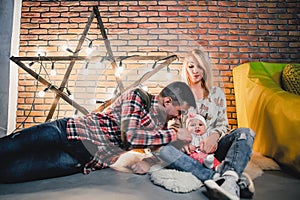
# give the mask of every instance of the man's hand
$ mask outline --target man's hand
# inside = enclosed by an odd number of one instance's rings
[[[151,165],[148,162],[144,161],[140,161],[136,163],[131,166],[132,171],[137,174],[145,174],[149,172],[150,170]]]
[[[187,128],[179,128],[177,132],[177,139],[183,142],[183,143],[187,143],[186,144],[191,142],[192,140],[192,135],[191,131],[188,131]]]

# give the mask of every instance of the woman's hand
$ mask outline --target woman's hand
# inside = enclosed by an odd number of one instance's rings
[[[201,140],[200,145],[199,147],[201,151],[208,154],[212,153],[216,151],[218,145],[219,135],[220,134],[214,133],[213,133],[202,141]]]

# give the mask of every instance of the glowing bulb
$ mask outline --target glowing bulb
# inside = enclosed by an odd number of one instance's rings
[[[102,66],[102,62],[100,60],[98,63],[98,68],[101,68]]]
[[[93,98],[91,99],[90,100],[90,104],[95,105],[96,104],[96,100],[97,99]]]
[[[40,97],[44,97],[45,95],[45,94],[49,88],[45,88],[45,89],[39,92],[38,95]]]
[[[88,70],[89,62],[87,62],[84,69],[83,73],[84,75],[88,75]]]
[[[78,116],[78,110],[76,109],[73,116],[75,118],[79,117]]]
[[[83,71],[84,76],[85,75],[88,75],[89,73],[89,71],[86,67]]]
[[[65,45],[64,44],[61,48],[63,49],[61,50],[67,51],[68,47]]]
[[[57,75],[56,74],[56,70],[55,69],[51,69],[50,74],[53,76]]]
[[[70,97],[69,98],[72,100],[74,100],[74,95],[72,94],[68,96]]]
[[[167,75],[166,76],[168,80],[172,80],[172,76],[173,76],[171,72],[167,72]]]
[[[60,48],[62,48],[62,50],[72,53],[74,53],[72,50],[65,45],[64,45]]]
[[[124,70],[124,68],[122,67],[118,67],[115,73],[115,76],[120,77]]]
[[[38,94],[39,97],[44,97],[45,96],[45,92],[44,91],[40,91]]]
[[[55,67],[54,66],[54,62],[52,62],[51,69],[50,75],[51,74],[53,76],[57,75],[56,74]]]
[[[87,55],[89,55],[93,52],[93,48],[88,47],[85,51]]]
[[[71,100],[74,100],[74,96],[70,91],[68,88],[66,88],[67,92],[68,95]]]

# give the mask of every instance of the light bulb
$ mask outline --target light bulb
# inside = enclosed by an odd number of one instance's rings
[[[75,117],[73,118],[77,118],[78,116],[78,110],[76,109],[73,116]]]
[[[56,74],[56,70],[55,69],[51,69],[50,74],[53,76],[57,75]]]
[[[93,52],[93,48],[88,47],[85,51],[87,55],[89,55]]]
[[[87,62],[84,69],[83,73],[84,75],[88,75],[88,70],[89,62]]]
[[[44,97],[45,96],[45,92],[43,90],[39,92],[38,95],[40,97]]]
[[[71,100],[74,100],[74,96],[70,91],[68,88],[66,88],[67,92],[68,95]]]
[[[72,53],[74,53],[72,50],[65,45],[64,45],[60,48],[62,48],[62,50]]]
[[[124,68],[122,67],[118,67],[115,73],[115,76],[120,77],[124,70]]]
[[[45,94],[49,88],[45,88],[45,89],[39,92],[38,95],[40,97],[44,97],[45,95]]]
[[[50,75],[51,74],[53,76],[57,75],[56,74],[55,67],[54,66],[54,62],[52,62],[51,69]]]
[[[96,100],[97,99],[93,98],[91,99],[90,100],[90,104],[95,105],[96,104]]]
[[[72,94],[68,96],[70,97],[69,98],[72,100],[74,100],[74,95]]]
[[[83,71],[84,76],[85,75],[88,75],[89,73],[89,71],[86,67]]]
[[[61,50],[67,51],[68,47],[65,45],[64,44],[61,48],[63,49]]]
[[[167,75],[166,76],[168,80],[172,80],[173,74],[171,72],[167,72]]]

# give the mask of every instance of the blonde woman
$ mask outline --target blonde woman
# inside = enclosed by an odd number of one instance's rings
[[[201,142],[200,150],[206,153],[214,153],[217,160],[222,162],[216,173],[213,170],[194,166],[194,162],[189,166],[187,165],[188,161],[182,156],[174,162],[170,156],[164,157],[164,153],[173,155],[178,158],[175,152],[170,153],[166,151],[174,150],[171,146],[167,146],[159,152],[164,161],[171,162],[171,165],[177,169],[191,172],[198,175],[197,177],[204,182],[209,194],[212,199],[222,199],[225,197],[229,199],[240,199],[240,188],[245,190],[241,190],[241,197],[252,197],[254,191],[253,182],[247,184],[246,188],[239,182],[240,178],[245,179],[243,172],[250,158],[252,151],[252,146],[255,134],[250,128],[239,128],[229,132],[228,127],[228,122],[226,108],[226,99],[224,93],[221,88],[212,85],[212,69],[208,57],[204,51],[196,49],[190,52],[183,62],[183,77],[190,87],[195,97],[197,107],[196,109],[198,114],[205,116],[208,136]],[[189,148],[184,149],[189,153]],[[248,177],[248,181],[252,181]],[[249,184],[252,186],[249,189]]]
[[[222,162],[216,171],[212,169],[207,168],[186,154],[190,154],[189,145],[184,145],[182,149],[171,145],[163,146],[158,153],[159,158],[168,163],[168,167],[174,168],[178,170],[190,172],[199,179],[204,182],[209,194],[212,199],[232,199],[247,198],[252,198],[254,191],[254,187],[250,178],[242,172],[250,159],[252,151],[252,146],[255,134],[250,128],[239,128],[229,132],[226,108],[226,99],[224,93],[220,87],[216,87],[212,85],[212,72],[210,62],[205,52],[197,49],[190,52],[184,61],[182,70],[184,79],[190,87],[195,97],[197,113],[205,117],[206,121],[208,135],[201,143],[199,148],[203,152],[208,154],[214,152],[216,159]],[[181,152],[183,148],[186,152]]]

